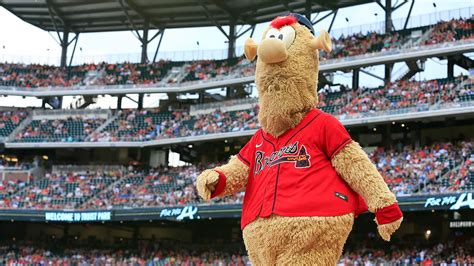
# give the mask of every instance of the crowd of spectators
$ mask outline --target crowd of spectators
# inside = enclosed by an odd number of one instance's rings
[[[428,39],[424,40],[423,45],[430,45],[434,44],[451,42],[473,38],[474,34],[474,22],[473,18],[464,20],[462,19],[451,19],[450,21],[442,22],[435,24],[430,33]]]
[[[94,245],[71,245],[67,246],[39,244],[34,242],[24,242],[0,246],[0,264],[9,266],[44,265],[58,266],[63,265],[131,265],[135,266],[162,265],[210,265],[219,266],[223,265],[236,266],[242,266],[251,265],[248,257],[242,247],[235,245],[223,245],[218,248],[211,244],[205,246],[189,244],[185,245],[157,244],[141,245],[137,248],[122,245],[110,248],[106,246],[98,247]],[[342,266],[410,265],[435,266],[466,266],[474,264],[474,259],[472,245],[472,239],[467,238],[461,239],[459,237],[447,242],[433,241],[422,243],[396,243],[389,245],[360,244],[346,244],[345,250],[336,266]],[[361,242],[367,242],[366,238]]]
[[[400,47],[405,42],[407,37],[398,32],[387,34],[380,34],[375,32],[371,32],[366,34],[359,33],[347,36],[341,36],[337,39],[333,38],[332,40],[334,49],[331,53],[323,54],[322,59],[324,60],[354,56],[377,52],[383,52],[387,50]]]
[[[472,240],[464,239],[465,240],[456,239],[456,240],[445,243],[416,244],[411,241],[403,245],[399,244],[391,245],[389,249],[385,249],[369,244],[363,246],[359,244],[359,248],[351,248],[350,244],[338,262],[337,266],[364,266],[387,265],[397,265],[406,266],[410,265],[431,266],[437,265],[442,266],[466,266],[474,264],[474,258],[472,244]]]
[[[7,182],[0,185],[0,208],[13,209],[21,208],[36,209],[91,209],[140,208],[171,206],[203,203],[198,196],[194,185],[197,177],[204,169],[211,168],[216,165],[191,165],[182,167],[166,167],[145,169],[132,169],[106,172],[80,173],[47,173],[43,177],[27,182]],[[415,148],[409,145],[396,147],[392,149],[376,148],[368,154],[391,189],[397,196],[406,196],[415,194],[444,193],[470,190],[474,189],[474,153],[473,140],[453,142],[440,142]],[[244,191],[222,199],[214,199],[211,204],[226,204],[243,203]]]
[[[216,133],[233,132],[256,129],[260,126],[257,120],[258,106],[254,106],[253,109],[229,112],[224,112],[220,110],[216,110],[208,114],[192,115],[185,111],[177,111],[170,113],[166,112],[162,112],[158,109],[140,110],[133,109],[120,111],[117,120],[110,125],[106,127],[99,133],[92,134],[89,140],[94,142],[115,141],[144,141],[178,137],[203,135]]]
[[[142,266],[157,265],[175,266],[182,265],[206,265],[221,266],[225,265],[234,266],[243,266],[250,265],[248,257],[242,248],[233,247],[227,247],[213,248],[208,245],[206,247],[189,245],[181,245],[175,246],[155,244],[133,248],[125,246],[113,247],[114,248],[84,246],[63,248],[57,245],[56,246],[21,243],[19,244],[0,246],[0,264],[11,266],[44,265],[58,266],[67,265],[77,265],[81,266],[90,265]]]
[[[164,59],[154,63],[141,64],[126,62],[114,64],[109,63],[87,64],[65,68],[43,65],[32,65],[8,63],[0,63],[0,85],[26,88],[49,87],[64,87],[104,85],[142,85],[157,84],[164,86],[171,84],[206,80],[228,76],[248,76],[253,75],[254,65],[241,57],[227,60],[202,60],[186,62],[172,62]],[[323,60],[370,54],[370,53],[381,52],[400,47],[409,40],[412,29],[383,34],[371,32],[365,34],[359,33],[347,36],[342,36],[333,39],[334,48],[332,53],[321,55]],[[418,45],[429,45],[466,39],[472,39],[474,35],[473,18],[466,19],[453,19],[449,21],[442,21],[436,24],[419,28],[422,32],[430,31],[429,36]],[[164,79],[173,67],[180,67],[186,75],[178,79],[173,78]]]
[[[104,123],[106,119],[96,117],[70,116],[72,117],[52,119],[45,118],[41,120],[33,120],[15,136],[15,142],[79,142],[84,141],[86,137],[90,135],[97,127]]]
[[[403,30],[386,34],[382,34],[374,32],[370,32],[366,34],[358,33],[347,36],[342,35],[338,38],[332,40],[334,49],[331,53],[323,55],[323,60],[348,57],[386,51],[392,49],[400,48],[413,37],[410,36],[413,29]],[[429,36],[418,45],[429,45],[456,41],[473,38],[474,35],[473,18],[467,19],[452,19],[448,21],[441,21],[434,25],[426,27],[421,27],[422,34],[427,31],[430,31]]]
[[[405,146],[398,150],[395,149],[389,150],[382,148],[377,148],[369,155],[391,189],[397,196],[409,195],[415,192],[420,193],[439,193],[454,192],[466,187],[469,184],[474,184],[470,173],[474,174],[474,164],[470,163],[474,155],[473,141],[461,141],[456,143],[447,142],[434,144],[415,148],[411,146]],[[450,175],[446,175],[449,171]]]
[[[319,97],[320,101],[318,106],[323,110],[337,116],[342,119],[358,116],[390,111],[402,112],[407,111],[411,108],[413,112],[420,111],[426,111],[430,107],[436,104],[455,103],[474,100],[474,86],[469,86],[463,87],[458,85],[461,81],[459,80],[451,81],[443,80],[412,81],[402,80],[391,83],[385,87],[373,88],[360,88],[355,91],[342,87],[344,90],[332,91],[324,88],[320,90]]]
[[[154,63],[134,63],[126,62],[113,64],[104,62],[96,64],[85,64],[78,66],[62,68],[54,66],[5,63],[0,63],[0,86],[11,86],[31,89],[43,87],[67,87],[90,86],[125,85],[150,85],[169,86],[178,83],[207,80],[217,78],[222,78],[229,75],[238,76],[248,76],[253,75],[254,66],[241,57],[226,60],[201,60],[186,62],[174,62],[162,60]],[[180,78],[172,77],[165,79],[167,74],[172,72],[173,67],[186,74]]]
[[[131,171],[118,182],[108,189],[98,194],[89,202],[83,207],[86,209],[91,207],[109,209],[114,207],[131,208],[183,205],[196,202],[196,194],[193,182],[196,178],[199,172],[198,167],[192,166],[190,167],[164,168],[158,169],[151,169],[148,171]]]
[[[25,110],[21,109],[17,109],[15,110],[10,110],[0,111],[0,137],[5,137],[9,136],[12,132],[28,115],[28,114]]]
[[[31,179],[29,182],[9,182],[10,187],[6,188],[12,193],[0,200],[0,208],[5,209],[74,209],[79,207],[90,198],[106,188],[120,177],[122,173],[101,173],[97,172],[84,174],[68,173],[63,174],[47,173],[43,177],[36,180]],[[17,186],[15,189],[13,186]]]

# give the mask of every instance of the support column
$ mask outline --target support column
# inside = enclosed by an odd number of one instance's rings
[[[200,91],[199,94],[199,100],[198,100],[200,104],[203,104],[205,100],[205,91]]]
[[[69,239],[69,224],[65,224],[63,228],[63,236],[62,241],[64,245],[68,245]]]
[[[409,131],[411,139],[411,143],[410,144],[414,145],[415,148],[417,148],[421,146],[422,136],[421,132],[422,124],[418,123],[420,122],[416,122],[410,125],[410,130],[406,130]]]
[[[67,62],[67,51],[69,43],[68,41],[69,35],[69,30],[66,28],[65,28],[63,33],[63,37],[61,41],[61,58],[60,65],[61,67],[65,67]]]
[[[228,45],[228,57],[229,59],[234,57],[235,55],[235,43],[237,38],[236,33],[236,29],[235,20],[232,20],[231,24],[229,26]]]
[[[386,148],[393,148],[392,146],[391,133],[391,129],[392,125],[390,122],[389,124],[383,125],[381,129],[383,130],[382,138],[383,146]]]
[[[138,226],[134,226],[133,231],[133,244],[132,244],[134,248],[137,248],[138,246],[139,231],[139,227]],[[140,148],[139,151],[141,150]]]
[[[452,80],[454,77],[454,63],[455,65],[453,58],[449,57],[448,56],[447,72],[447,76],[448,80]]]
[[[70,58],[69,65],[70,67],[72,64],[75,53],[78,40],[79,34],[80,33],[75,33],[76,36],[75,36],[71,42],[74,41],[75,41],[74,44],[73,50]]]
[[[157,62],[156,61],[157,56],[160,48],[164,33],[164,29],[165,31],[164,27],[163,29],[160,29],[160,38],[156,48],[155,53],[153,59],[153,63]]]
[[[359,68],[355,68],[354,70],[353,68],[352,85],[352,89],[353,91],[358,90],[359,86],[359,76],[360,70]]]
[[[305,17],[310,21],[311,21],[312,1],[310,0],[306,0],[305,5]]]
[[[143,30],[143,36],[141,41],[142,45],[141,58],[141,63],[146,63],[148,60],[147,55],[148,37],[149,28],[149,24],[148,20],[145,20]]]
[[[139,94],[138,97],[139,95],[138,100],[138,109],[143,109],[143,102],[144,94]]]
[[[393,27],[392,18],[392,1],[390,0],[386,0],[385,3],[385,33],[389,33],[391,32]]]
[[[117,98],[117,108],[118,110],[122,110],[122,103],[123,95],[119,95]]]
[[[387,63],[389,64],[385,64],[385,68],[384,83],[386,85],[390,84],[391,80],[391,74],[393,66],[393,64],[391,63]]]

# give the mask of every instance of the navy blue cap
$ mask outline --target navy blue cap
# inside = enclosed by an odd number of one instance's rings
[[[287,15],[295,17],[297,19],[298,23],[308,28],[313,35],[315,35],[314,29],[312,23],[304,16],[300,14],[296,13],[290,13]]]

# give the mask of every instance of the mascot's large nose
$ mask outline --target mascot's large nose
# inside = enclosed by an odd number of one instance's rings
[[[258,47],[257,52],[259,60],[260,59],[265,63],[276,63],[281,62],[287,59],[288,55],[287,49],[286,48],[284,42],[279,39],[275,38],[270,38],[263,40]]]

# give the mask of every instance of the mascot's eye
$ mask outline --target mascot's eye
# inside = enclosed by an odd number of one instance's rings
[[[276,28],[272,28],[268,30],[266,34],[265,39],[272,38],[276,38],[276,35],[277,37],[280,33],[279,30],[275,29]]]
[[[289,26],[284,26],[284,27],[280,29],[280,35],[282,35],[282,38],[278,37],[280,39],[284,42],[287,49],[291,46],[295,39],[296,35],[296,33],[293,27]]]

